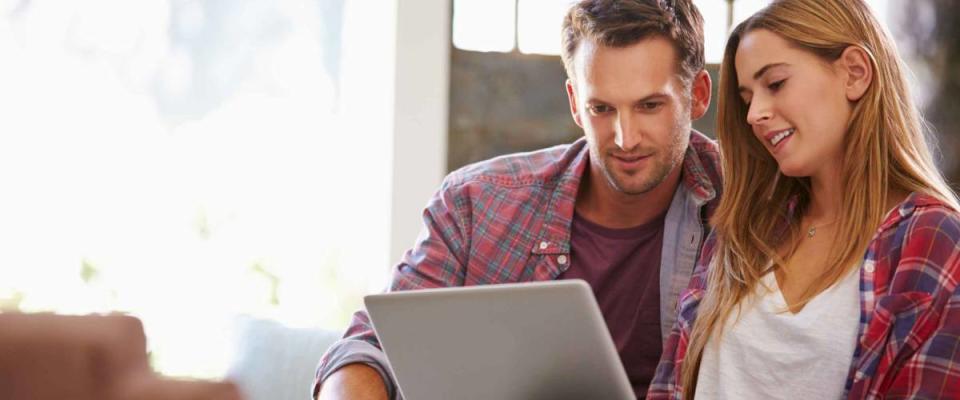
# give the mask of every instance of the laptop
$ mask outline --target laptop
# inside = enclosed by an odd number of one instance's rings
[[[403,396],[406,400],[495,399],[503,400],[636,399],[632,388],[590,287],[582,280],[557,281],[404,291],[365,296],[365,305]]]

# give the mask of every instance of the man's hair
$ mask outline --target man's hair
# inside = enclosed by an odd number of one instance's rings
[[[661,37],[671,42],[676,49],[678,73],[685,83],[689,83],[704,67],[704,51],[703,18],[692,0],[582,0],[572,6],[563,21],[561,55],[569,79],[575,79],[574,57],[579,46],[585,39],[594,41],[598,45],[619,48],[623,48],[654,37]]]

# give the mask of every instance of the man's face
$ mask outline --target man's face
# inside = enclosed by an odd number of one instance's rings
[[[567,90],[574,119],[585,132],[589,148],[593,176],[602,178],[617,192],[629,195],[643,194],[657,187],[681,163],[688,143],[691,126],[691,98],[677,73],[675,49],[669,41],[656,37],[622,48],[603,47],[585,39],[574,58],[575,77],[567,82]],[[706,80],[707,103],[709,100],[709,78],[703,78],[701,73],[694,81],[693,86],[699,89]],[[706,104],[695,109],[697,118],[705,112]]]

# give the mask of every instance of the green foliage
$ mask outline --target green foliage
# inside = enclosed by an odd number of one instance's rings
[[[209,219],[205,210],[203,209],[199,209],[194,220],[194,228],[197,234],[200,238],[206,240],[211,238],[212,232]]]
[[[279,305],[278,288],[279,290],[279,277],[271,272],[267,271],[261,262],[255,262],[251,267],[251,271],[267,279],[270,286],[270,304],[274,306]]]
[[[8,297],[0,297],[0,312],[17,312],[22,311],[20,306],[24,298],[23,293],[19,291],[15,291]]]
[[[82,259],[81,265],[80,276],[84,283],[91,284],[99,278],[100,272],[98,268],[87,259]]]

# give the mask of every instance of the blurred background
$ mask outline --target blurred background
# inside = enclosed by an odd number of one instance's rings
[[[559,25],[570,0],[0,0],[0,310],[75,314],[125,312],[143,319],[154,367],[167,375],[205,378],[244,374],[237,366],[251,360],[249,350],[293,331],[309,335],[337,336],[367,294],[384,289],[395,262],[417,237],[421,209],[448,170],[497,155],[572,141],[581,135],[569,116],[559,52]],[[952,0],[869,0],[911,66],[914,93],[931,123],[945,173],[957,183],[960,115],[960,4]],[[695,0],[706,18],[706,54],[715,77],[727,29],[769,2],[762,0]],[[309,378],[323,345],[311,350],[266,351],[303,360],[309,367],[296,369]],[[713,135],[713,111],[695,127]],[[271,332],[249,333],[268,325]]]

